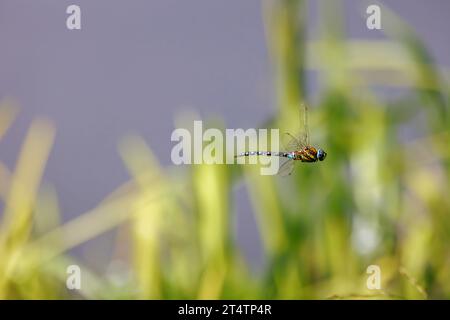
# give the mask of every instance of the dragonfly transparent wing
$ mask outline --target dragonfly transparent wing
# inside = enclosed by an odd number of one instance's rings
[[[303,103],[301,106],[301,110],[303,113],[303,125],[301,138],[301,142],[306,145],[310,145],[309,136],[308,117],[308,110],[307,105]]]
[[[280,176],[289,176],[293,172],[294,166],[294,161],[290,159],[285,159],[284,161],[280,160],[280,166],[277,174]]]
[[[288,139],[288,142],[284,147],[286,151],[296,151],[300,150],[305,146],[305,142],[303,140],[296,137],[288,132],[285,133],[285,134]]]

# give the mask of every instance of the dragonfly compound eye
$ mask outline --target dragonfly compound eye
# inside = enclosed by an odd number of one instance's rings
[[[318,149],[317,154],[317,158],[321,161],[322,161],[326,158],[326,154],[327,155],[325,151],[321,149]]]

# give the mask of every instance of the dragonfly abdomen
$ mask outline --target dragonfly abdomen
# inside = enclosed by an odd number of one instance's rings
[[[290,152],[281,152],[263,151],[245,151],[247,152],[243,152],[236,156],[236,157],[251,156],[273,156],[284,157],[294,159],[294,153]]]

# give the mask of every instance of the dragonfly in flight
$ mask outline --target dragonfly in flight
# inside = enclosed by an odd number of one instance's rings
[[[326,158],[327,154],[323,149],[311,146],[309,139],[308,118],[308,110],[305,104],[302,105],[303,113],[303,134],[298,138],[289,133],[285,133],[290,137],[290,141],[287,146],[286,151],[249,151],[243,152],[235,157],[262,156],[276,156],[285,159],[281,164],[278,171],[278,174],[283,176],[292,174],[294,168],[294,164],[296,161],[312,163],[313,162],[322,161]]]

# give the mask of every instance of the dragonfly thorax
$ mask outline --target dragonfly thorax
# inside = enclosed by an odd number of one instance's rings
[[[319,161],[317,160],[323,161],[326,156],[326,153],[321,149],[316,149],[315,147],[311,146],[306,146],[301,149],[302,150],[296,151],[294,153],[294,160],[299,160],[303,162],[314,162]]]

